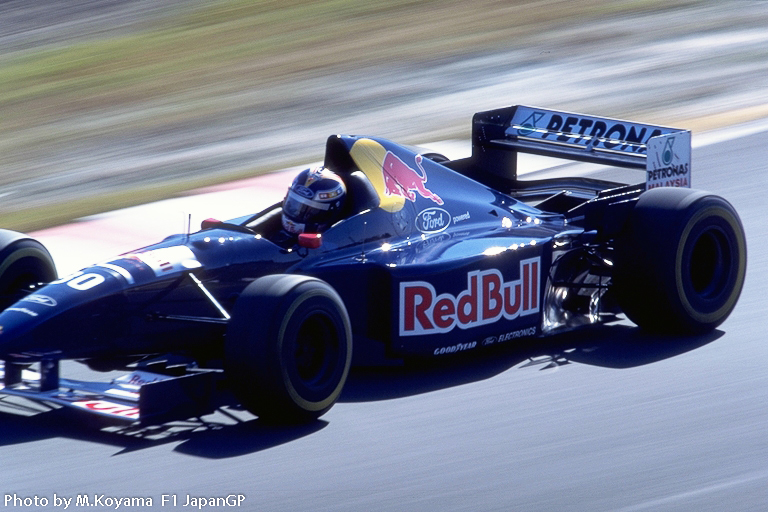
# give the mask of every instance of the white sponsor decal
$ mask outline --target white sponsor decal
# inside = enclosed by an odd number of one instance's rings
[[[438,233],[448,228],[451,222],[451,217],[449,213],[442,208],[432,207],[422,211],[417,215],[416,222],[416,226],[419,231],[426,234]]]
[[[454,353],[472,349],[476,347],[478,342],[473,341],[468,343],[459,343],[451,346],[438,348],[435,350],[433,354],[436,355],[453,354]]]
[[[490,345],[496,343],[500,343],[514,339],[523,337],[527,337],[536,335],[537,331],[536,325],[531,327],[517,330],[509,332],[496,336],[491,336],[486,338],[482,341],[482,345],[485,346]]]
[[[118,265],[111,263],[102,263],[94,266],[102,267],[118,274],[124,278],[128,284],[134,284],[134,279],[130,272],[126,269]]]
[[[539,309],[540,269],[540,257],[520,261],[520,277],[516,280],[504,282],[501,272],[495,269],[468,272],[467,277],[467,288],[456,296],[446,293],[438,295],[431,283],[421,281],[401,282],[400,287],[399,324],[399,335],[406,336],[432,334],[449,332],[456,327],[466,329],[495,322],[502,318],[509,320],[537,313]]]
[[[453,217],[453,224],[470,219],[470,213],[467,211],[466,213],[456,216]]]
[[[35,312],[26,308],[10,307],[4,310],[6,311],[10,311],[22,313],[26,314],[33,317],[37,317],[38,313]]]
[[[28,296],[21,299],[23,301],[30,302],[47,306],[51,307],[55,307],[57,305],[57,301],[49,296],[37,294],[33,294]]]
[[[101,284],[106,280],[104,276],[96,273],[84,273],[84,271],[79,271],[75,273],[52,282],[49,284],[64,284],[78,291],[86,291]]]
[[[127,254],[124,258],[132,258],[140,260],[151,268],[157,276],[167,275],[177,272],[201,267],[201,265],[189,247],[183,245],[151,250],[146,252]]]
[[[646,182],[647,189],[665,186],[691,188],[691,170],[690,166],[691,156],[691,133],[686,131],[655,137],[648,141],[648,154],[646,164],[647,175]]]
[[[589,148],[605,149],[638,154],[646,153],[646,144],[650,138],[666,133],[670,133],[673,129],[638,123],[578,114],[552,111],[518,106],[506,132],[508,136],[520,136],[558,143],[567,143]]]

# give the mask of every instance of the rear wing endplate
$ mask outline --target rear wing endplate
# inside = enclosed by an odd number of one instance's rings
[[[671,186],[691,187],[691,131],[681,129],[518,105],[474,114],[472,131],[473,159],[476,166],[507,179],[516,180],[516,157],[518,152],[528,153],[642,170],[646,170],[646,187]]]

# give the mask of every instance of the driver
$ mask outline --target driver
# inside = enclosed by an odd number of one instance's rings
[[[282,209],[282,226],[285,231],[295,236],[301,233],[321,233],[341,218],[341,210],[344,204],[346,196],[346,188],[344,183],[338,175],[325,167],[320,166],[301,171],[292,182],[284,199]]]

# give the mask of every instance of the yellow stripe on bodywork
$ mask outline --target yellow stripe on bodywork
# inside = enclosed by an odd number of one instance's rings
[[[385,210],[392,213],[399,211],[403,208],[405,201],[405,197],[394,195],[390,195],[386,193],[383,171],[383,164],[387,151],[381,144],[371,139],[367,139],[363,138],[356,141],[350,150],[350,154],[356,165],[367,177],[375,189],[380,199],[380,207]]]

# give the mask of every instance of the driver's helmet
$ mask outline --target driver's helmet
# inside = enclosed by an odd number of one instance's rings
[[[346,187],[340,177],[335,173],[324,167],[314,167],[300,172],[293,181],[283,202],[282,211],[282,226],[288,232],[294,234],[305,233],[318,233],[322,232],[340,219],[340,211],[344,203],[346,195]]]

